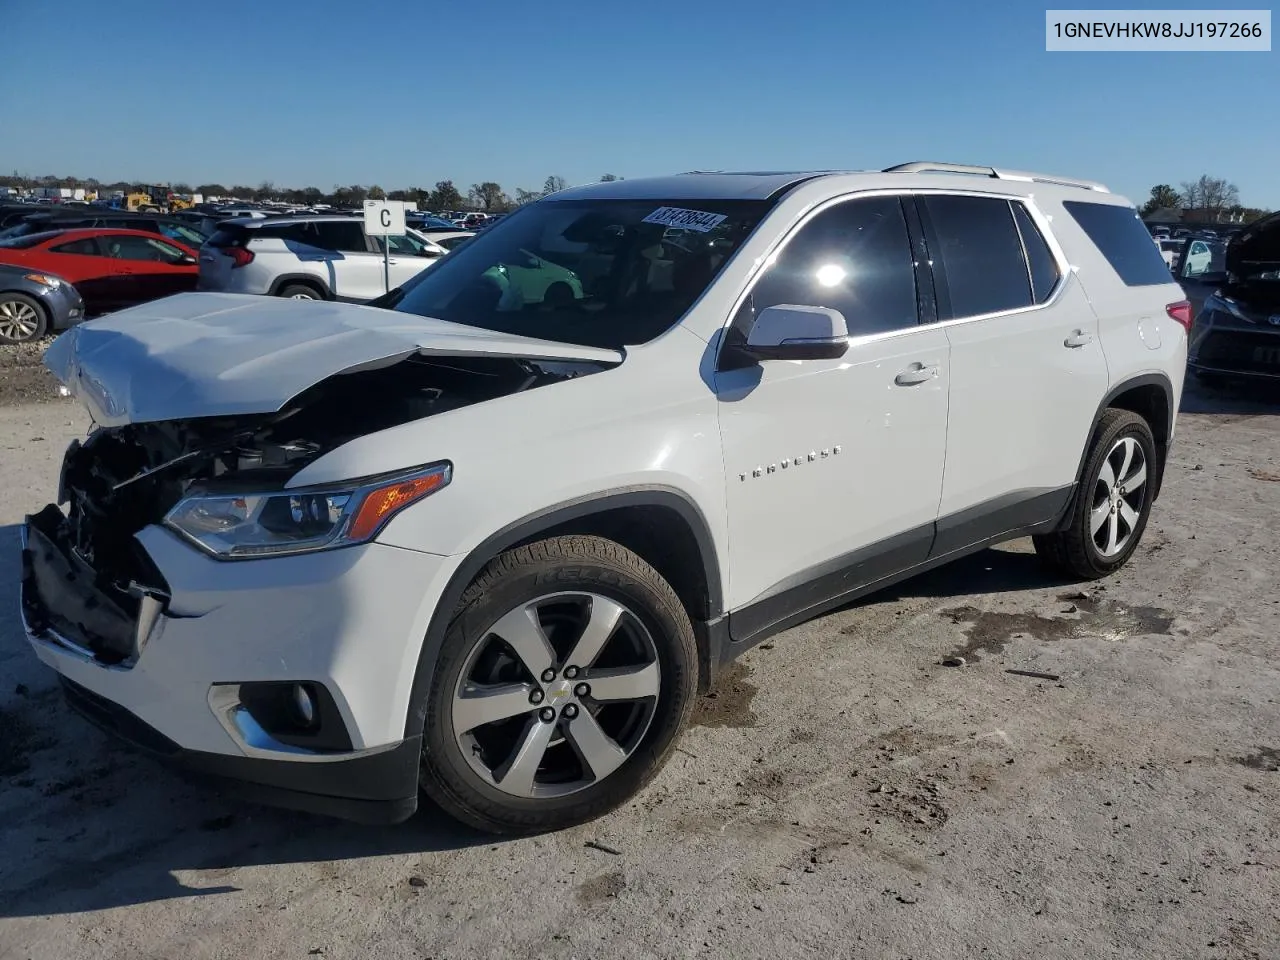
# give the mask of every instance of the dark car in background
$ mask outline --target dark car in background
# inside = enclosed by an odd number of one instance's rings
[[[1178,278],[1197,311],[1188,344],[1188,368],[1201,380],[1212,382],[1231,377],[1280,380],[1280,212],[1251,224],[1225,244],[1203,239],[1190,239],[1179,263]]]
[[[109,228],[139,230],[156,234],[190,247],[198,249],[211,234],[198,226],[176,218],[116,211],[86,212],[85,208],[45,212],[32,212],[0,229],[0,240],[63,229]]]
[[[0,344],[16,344],[36,340],[48,333],[64,330],[84,319],[84,303],[72,283],[55,274],[17,265],[0,264]]]

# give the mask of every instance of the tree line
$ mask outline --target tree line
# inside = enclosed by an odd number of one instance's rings
[[[1168,184],[1159,184],[1151,188],[1150,197],[1138,211],[1145,218],[1161,210],[1188,211],[1190,220],[1249,223],[1267,214],[1266,209],[1246,207],[1241,204],[1237,186],[1223,178],[1218,178],[1203,174],[1197,180],[1181,182],[1179,190]]]
[[[300,188],[280,187],[269,181],[263,181],[255,187],[241,184],[204,183],[193,186],[182,181],[163,185],[172,193],[235,198],[244,201],[276,201],[307,206],[326,204],[338,207],[359,207],[366,199],[414,201],[421,210],[453,210],[472,209],[487,212],[505,212],[566,188],[568,183],[562,176],[552,175],[546,178],[540,191],[517,188],[510,194],[497,182],[487,181],[473,184],[464,192],[451,180],[440,180],[431,188],[416,186],[388,191],[378,185],[336,185],[329,193],[312,186]],[[0,185],[19,189],[48,188],[83,188],[105,194],[117,191],[129,192],[139,185],[134,181],[103,182],[93,178],[60,177],[49,175],[38,177],[21,176],[16,171],[10,176],[0,175]],[[613,174],[604,174],[599,181],[608,182],[623,179]]]

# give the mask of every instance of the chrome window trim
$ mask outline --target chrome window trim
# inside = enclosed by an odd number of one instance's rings
[[[1076,269],[1066,258],[1065,252],[1051,228],[1051,218],[1041,210],[1032,195],[1025,195],[1004,191],[925,187],[898,188],[871,188],[843,193],[818,202],[809,207],[752,267],[720,328],[722,333],[720,351],[724,349],[725,334],[764,273],[796,235],[817,215],[834,206],[857,199],[882,196],[911,197],[927,195],[966,196],[1004,200],[1023,204],[1044,239],[1058,268],[1059,278],[1049,296],[1041,303],[1004,311],[954,318],[897,329],[849,337],[850,346],[890,339],[927,329],[942,328],[1045,310],[1055,305],[1061,298]],[[1033,294],[1028,276],[1029,292]]]

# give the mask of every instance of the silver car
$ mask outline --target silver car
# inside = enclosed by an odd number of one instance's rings
[[[61,277],[22,266],[0,264],[0,344],[16,344],[36,340],[48,333],[66,329],[84,320],[84,305],[81,297],[72,284]]]

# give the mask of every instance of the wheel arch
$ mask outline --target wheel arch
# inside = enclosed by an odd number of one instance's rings
[[[1076,474],[1077,486],[1083,479],[1083,471],[1097,434],[1099,424],[1106,410],[1113,408],[1126,409],[1143,417],[1151,428],[1156,443],[1157,469],[1152,497],[1153,501],[1159,496],[1172,435],[1175,411],[1174,388],[1170,378],[1162,373],[1149,373],[1127,379],[1113,387],[1102,400],[1095,414],[1088,441],[1081,454]]]
[[[670,487],[632,487],[599,493],[562,503],[515,521],[485,539],[470,552],[449,579],[433,611],[420,649],[410,693],[405,735],[410,737],[422,732],[435,661],[461,596],[491,560],[508,549],[549,537],[574,534],[603,536],[628,548],[647,561],[671,584],[693,622],[699,648],[700,674],[704,682],[717,661],[708,625],[723,616],[723,587],[719,559],[709,525],[699,506],[683,492]]]
[[[268,291],[268,296],[278,296],[281,289],[289,285],[304,285],[317,290],[321,295],[322,299],[331,301],[335,298],[327,283],[323,280],[311,274],[303,273],[287,273],[276,277],[272,282]]]

